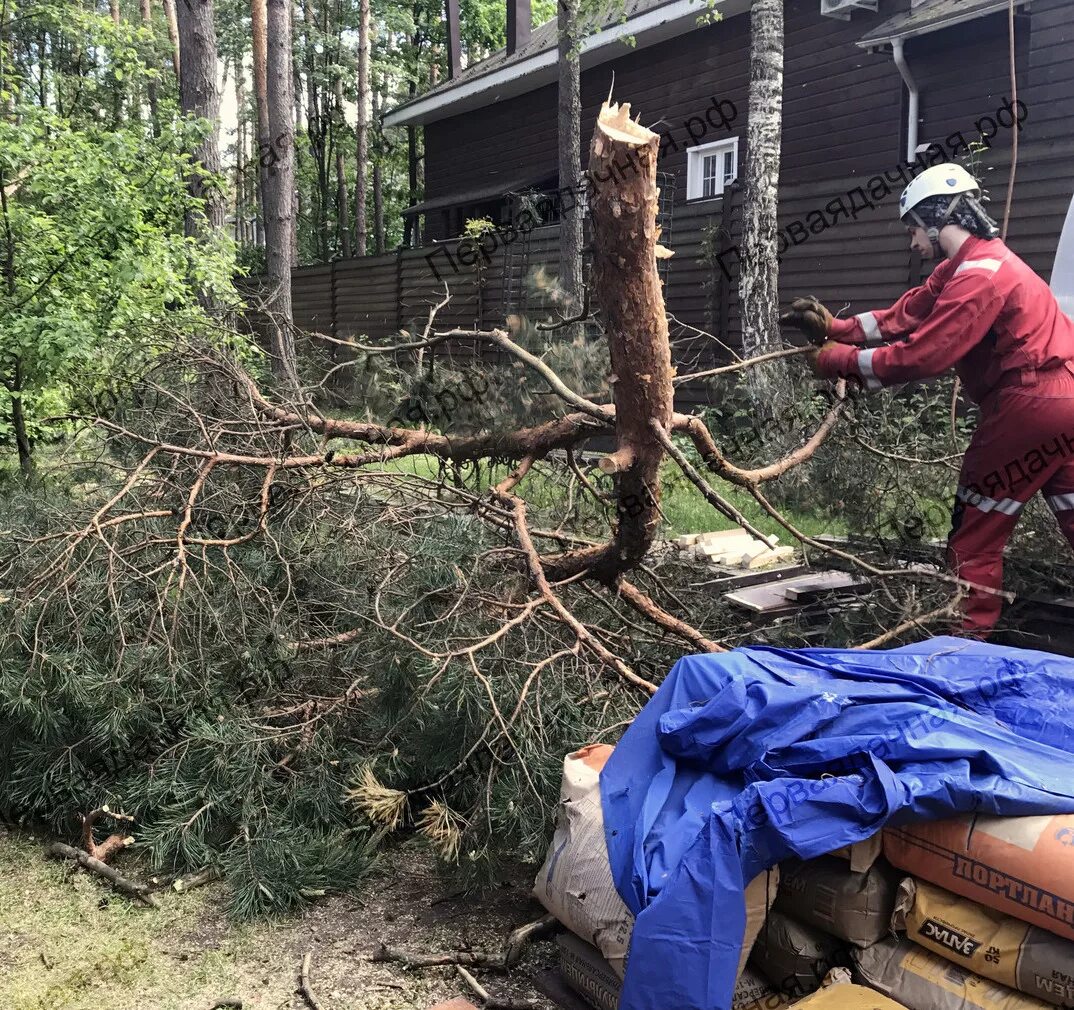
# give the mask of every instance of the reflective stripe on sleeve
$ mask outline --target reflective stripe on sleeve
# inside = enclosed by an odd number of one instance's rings
[[[960,486],[957,490],[956,495],[959,501],[972,506],[983,512],[996,511],[1009,516],[1018,515],[1026,503],[1010,498],[997,500],[982,495],[967,488]]]
[[[879,345],[884,341],[875,316],[872,312],[867,312],[855,316],[863,331],[866,345]]]
[[[866,382],[866,387],[870,390],[877,390],[882,388],[882,384],[876,376],[872,366],[872,359],[878,348],[867,349],[857,353],[857,363],[859,371]]]
[[[1046,496],[1048,504],[1054,513],[1064,511],[1074,510],[1074,493],[1050,496]]]
[[[968,260],[959,265],[955,271],[954,276],[973,270],[980,270],[995,274],[998,270],[1004,261],[989,258],[978,260]]]

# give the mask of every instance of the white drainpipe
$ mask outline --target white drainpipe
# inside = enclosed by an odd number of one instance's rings
[[[892,41],[894,61],[907,87],[909,94],[908,125],[906,162],[911,162],[916,159],[919,135],[919,119],[920,97],[918,88],[905,58],[903,39],[897,38]]]

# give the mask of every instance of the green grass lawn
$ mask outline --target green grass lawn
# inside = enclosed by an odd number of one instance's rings
[[[713,508],[672,462],[668,461],[661,470],[662,497],[661,508],[667,524],[663,535],[669,538],[688,533],[707,532],[735,528],[735,524]],[[778,534],[782,543],[789,543],[793,538],[781,525],[769,516],[747,491],[707,474],[706,479],[726,500],[739,510],[754,527],[768,535]],[[563,485],[538,471],[529,473],[518,485],[518,493],[535,507],[554,507],[563,501]],[[793,509],[782,509],[783,515],[804,534],[812,536],[825,533],[842,534],[846,532],[845,524],[817,512],[805,512]],[[430,480],[436,477],[439,465],[434,456],[413,456],[387,464],[384,469],[413,474]],[[476,483],[467,475],[467,487],[482,489],[503,478],[510,472],[507,466],[497,466],[490,470],[483,468]]]

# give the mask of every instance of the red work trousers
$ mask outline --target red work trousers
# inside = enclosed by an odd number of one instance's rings
[[[1003,388],[989,397],[982,406],[983,419],[964,457],[948,546],[948,564],[963,580],[996,590],[1002,589],[1003,552],[1025,505],[1039,490],[1043,492],[1069,544],[1074,548],[1074,366],[1037,374],[1031,383]],[[963,604],[963,632],[983,638],[994,628],[1002,609],[1002,597],[980,589],[969,589]]]

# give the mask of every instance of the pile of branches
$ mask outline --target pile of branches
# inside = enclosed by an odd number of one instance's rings
[[[178,340],[112,415],[94,417],[74,440],[69,493],[20,497],[0,558],[0,591],[7,597],[0,629],[0,791],[7,816],[43,820],[59,833],[76,834],[80,814],[108,805],[135,819],[131,834],[155,867],[173,870],[210,865],[230,881],[237,915],[284,909],[357,880],[381,838],[404,825],[415,826],[444,857],[476,872],[505,854],[536,857],[546,841],[564,752],[595,739],[613,740],[656,689],[661,673],[683,652],[721,651],[742,641],[738,622],[674,552],[660,551],[662,481],[670,465],[721,516],[764,538],[726,497],[727,484],[743,489],[793,538],[876,578],[884,589],[861,645],[878,645],[949,619],[959,588],[950,576],[880,563],[819,542],[796,529],[765,492],[766,484],[809,463],[848,410],[841,390],[801,443],[774,462],[747,468],[731,463],[702,419],[674,412],[671,354],[659,276],[655,172],[658,138],[614,104],[601,112],[590,157],[595,178],[615,178],[609,164],[632,158],[642,170],[596,190],[592,200],[595,253],[594,287],[606,338],[614,403],[598,402],[580,393],[508,331],[437,331],[435,308],[424,333],[377,345],[342,341],[360,359],[425,354],[459,337],[493,346],[551,393],[547,419],[525,427],[480,426],[462,433],[413,424],[332,417],[304,390],[271,393],[239,356]],[[582,461],[587,448],[611,441],[595,469]],[[740,373],[768,356],[727,365],[720,374]]]

